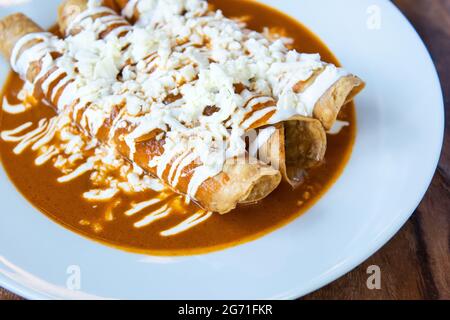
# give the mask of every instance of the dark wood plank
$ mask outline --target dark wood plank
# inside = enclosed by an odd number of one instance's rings
[[[428,192],[413,216],[398,234],[384,247],[367,261],[353,271],[328,286],[309,295],[304,299],[450,299],[450,144],[450,130],[447,125],[444,148],[439,167]],[[394,2],[405,14],[411,21],[429,48],[439,72],[444,92],[446,105],[446,123],[450,124],[450,112],[449,108],[450,92],[450,27],[450,0],[395,0]],[[366,285],[368,275],[366,271],[369,265],[378,265],[381,270],[381,290],[369,290]],[[0,288],[0,300],[18,299],[18,297]]]

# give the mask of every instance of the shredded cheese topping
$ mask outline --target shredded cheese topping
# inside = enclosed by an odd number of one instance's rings
[[[275,39],[247,29],[244,24],[224,17],[221,11],[210,11],[205,0],[130,0],[120,16],[92,0],[86,10],[70,23],[64,41],[48,33],[28,34],[18,42],[11,57],[11,66],[24,78],[32,62],[41,61],[41,71],[28,86],[40,84],[48,100],[82,127],[89,136],[96,137],[114,111],[118,109],[110,127],[107,144],[113,145],[118,131],[128,130],[119,138],[127,144],[129,151],[125,156],[134,160],[137,140],[158,131],[157,138],[164,141],[162,154],[152,158],[148,165],[156,170],[157,175],[161,180],[166,170],[170,166],[169,179],[166,183],[176,188],[184,168],[195,164],[186,195],[194,200],[199,188],[205,180],[220,173],[227,159],[247,154],[243,136],[259,121],[268,117],[264,125],[272,125],[298,115],[311,117],[317,101],[333,84],[348,73],[344,70],[321,61],[319,55],[299,53],[286,47],[286,39]],[[101,199],[115,193],[113,189],[108,193],[98,191],[87,193],[87,197]],[[314,76],[314,81],[301,92],[296,92],[296,84],[307,82]],[[126,19],[138,14],[138,20],[132,27]],[[89,170],[89,161],[79,171]],[[71,179],[73,172],[60,179]],[[32,40],[36,40],[33,45],[23,50]]]

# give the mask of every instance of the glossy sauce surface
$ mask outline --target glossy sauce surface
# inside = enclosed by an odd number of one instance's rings
[[[67,183],[59,183],[56,179],[62,174],[49,163],[39,167],[33,162],[36,157],[35,152],[27,151],[19,155],[13,153],[14,144],[0,141],[0,153],[4,168],[17,188],[30,202],[52,219],[75,232],[106,244],[132,251],[161,255],[183,255],[214,251],[255,239],[288,223],[310,208],[333,183],[342,171],[351,153],[356,129],[354,105],[349,103],[341,112],[339,119],[351,123],[335,135],[328,135],[328,147],[324,163],[316,168],[309,170],[304,184],[295,190],[285,183],[281,184],[276,191],[258,204],[239,208],[226,215],[215,214],[206,221],[187,231],[173,236],[163,237],[160,232],[176,225],[198,210],[194,204],[184,206],[183,210],[176,210],[166,218],[142,228],[137,228],[132,225],[146,215],[145,210],[132,217],[123,214],[133,204],[154,197],[154,192],[144,192],[131,195],[120,195],[120,202],[91,203],[83,199],[82,194],[93,187],[88,174]],[[301,52],[312,53],[320,53],[324,61],[338,64],[332,53],[318,38],[298,22],[279,12],[253,1],[223,0],[214,0],[209,2],[222,10],[227,17],[239,17],[252,29],[262,32],[264,27],[294,39],[293,47]],[[15,128],[28,121],[36,122],[41,118],[54,116],[54,111],[45,104],[41,103],[23,113],[14,115],[2,112],[0,118],[0,130],[7,130]],[[22,86],[22,82],[15,74],[11,74],[4,88],[4,93],[10,104],[18,103],[17,95]],[[166,201],[170,202],[176,195],[172,195]],[[2,214],[15,214],[12,212],[2,212]]]

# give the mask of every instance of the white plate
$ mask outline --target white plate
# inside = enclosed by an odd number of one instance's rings
[[[347,69],[367,80],[367,88],[357,100],[358,116],[358,133],[353,155],[343,174],[331,190],[308,212],[287,226],[251,243],[211,254],[177,258],[158,258],[128,253],[109,248],[83,238],[55,224],[25,201],[6,177],[4,171],[0,169],[0,285],[28,298],[88,298],[92,297],[169,299],[230,298],[237,299],[256,298],[294,298],[308,293],[325,285],[346,273],[361,263],[388,241],[408,219],[424,195],[435,170],[442,145],[444,120],[442,96],[437,74],[426,48],[412,27],[391,2],[384,0],[262,0],[302,21],[325,41]],[[43,25],[48,26],[55,20],[57,0],[35,0],[13,8],[0,7],[0,16],[15,11],[22,11]],[[66,286],[77,271],[81,271],[81,291],[71,291]],[[7,64],[1,61],[1,74],[4,79],[7,71]]]

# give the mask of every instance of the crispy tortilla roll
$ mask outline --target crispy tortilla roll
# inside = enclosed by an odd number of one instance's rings
[[[327,143],[326,133],[325,129],[319,120],[313,118],[301,116],[294,116],[285,121],[280,122],[273,125],[269,124],[271,117],[275,114],[276,110],[275,102],[273,99],[259,98],[254,98],[249,101],[250,110],[244,120],[244,126],[261,132],[258,139],[263,139],[263,143],[259,143],[258,158],[267,163],[280,170],[285,181],[287,181],[291,186],[296,187],[300,185],[302,181],[302,177],[306,169],[319,165],[322,161],[325,155]],[[269,139],[267,137],[269,131]]]
[[[260,149],[260,154],[264,162],[269,163],[280,169],[285,181],[295,187],[301,184],[303,175],[306,169],[313,167],[321,163],[325,155],[327,142],[326,131],[332,128],[342,107],[361,91],[364,87],[364,83],[356,76],[350,75],[341,78],[336,82],[321,96],[314,106],[313,117],[299,116],[293,116],[283,122],[283,117],[276,121],[277,113],[276,101],[272,100],[260,102],[249,108],[248,114],[243,121],[248,123],[248,129],[255,129],[276,124],[277,131]],[[306,92],[316,79],[317,74],[306,82],[294,86],[294,91],[299,94]],[[315,73],[320,74],[323,70]]]
[[[13,49],[18,40],[25,35],[37,32],[42,32],[42,29],[36,24],[21,13],[18,13],[7,16],[0,21],[0,37],[1,47],[0,45],[1,52],[4,57],[10,57]]]
[[[71,22],[84,11],[87,9],[87,0],[68,0],[63,2],[62,2],[58,8],[58,24],[60,28],[61,34],[65,34]]]
[[[285,158],[284,170],[289,180],[298,181],[298,172],[315,166],[322,161],[325,155],[326,147],[326,134],[318,121],[314,119],[307,119],[299,117],[296,119],[294,118],[284,123]]]
[[[365,86],[364,82],[356,76],[350,75],[340,79],[330,88],[326,92],[318,101],[315,105],[313,114],[316,119],[298,116],[292,118],[288,121],[283,122],[282,128],[278,128],[278,134],[273,135],[262,147],[261,153],[267,153],[266,163],[276,163],[282,174],[285,181],[295,188],[299,186],[303,181],[303,177],[307,169],[317,166],[322,162],[325,156],[327,141],[325,130],[330,130],[336,121],[339,113],[342,107],[353,99]],[[272,146],[280,146],[280,150],[274,150]],[[303,90],[308,89],[304,87]]]
[[[61,49],[61,40],[51,34],[45,33],[24,15],[15,15],[6,18],[0,22],[0,38],[5,39],[14,39],[14,41],[3,41],[0,45],[1,52],[9,59],[14,51],[19,52],[12,63],[15,71],[41,91],[46,100],[53,104],[58,112],[67,112],[75,122],[89,135],[96,138],[112,147],[121,154],[153,175],[157,176],[178,193],[188,194],[201,206],[207,210],[221,213],[225,213],[235,208],[238,204],[258,201],[264,198],[277,187],[281,179],[279,171],[254,159],[228,159],[218,174],[208,177],[208,171],[197,158],[193,158],[182,166],[180,164],[188,158],[190,152],[174,153],[168,160],[165,165],[156,167],[150,164],[152,159],[163,155],[167,140],[159,135],[136,143],[136,150],[131,153],[125,137],[132,131],[134,124],[123,122],[118,130],[113,125],[121,110],[126,107],[123,103],[114,105],[107,115],[108,119],[97,128],[93,128],[93,122],[86,120],[90,115],[94,118],[105,112],[100,101],[86,99],[82,91],[90,88],[89,83],[83,88],[77,87],[80,82],[76,74],[60,69],[59,64],[54,62],[65,58],[63,65],[70,65],[70,59],[66,57]]]
[[[327,144],[326,132],[321,124],[318,120],[309,118],[297,117],[276,126],[276,130],[262,146],[259,150],[259,158],[266,163],[270,163],[274,167],[279,168],[284,180],[288,182],[291,186],[295,188],[302,184],[304,175],[307,169],[317,166],[323,161],[325,155]]]
[[[317,127],[318,122],[311,122],[311,119],[303,118],[293,122],[299,124],[293,127],[304,128],[299,131],[288,130],[285,135],[284,128],[278,136],[281,140],[276,142],[281,148],[279,152],[271,154],[270,159],[264,159],[271,163],[274,168],[280,168],[283,175],[284,179],[294,186],[299,185],[299,180],[293,172],[302,173],[308,168],[312,166],[312,163],[316,164],[320,163],[323,158],[326,145],[326,138],[324,133],[319,131],[322,129]],[[67,32],[66,27],[71,24],[75,19],[87,9],[87,0],[66,0],[59,6],[59,23],[63,32]],[[273,107],[275,101],[269,97],[255,97],[246,102],[249,109],[248,117],[243,120],[251,120],[251,116],[259,110],[269,107]],[[258,119],[248,128],[251,129],[264,125],[265,117]],[[100,11],[95,11],[90,15],[84,15],[85,18],[90,16],[94,20],[105,16],[95,13]],[[305,84],[301,87],[296,88],[297,92],[300,93],[300,89],[305,90],[310,84]],[[77,6],[78,15],[72,14],[73,10],[69,9]],[[290,149],[285,150],[285,137],[289,144]],[[268,141],[272,149],[274,144],[273,138]],[[262,153],[266,152],[267,146],[263,145],[261,149]],[[301,154],[293,151],[300,149],[305,153]],[[286,156],[289,156],[289,165],[286,165]],[[125,1],[119,4],[123,7]],[[296,136],[292,136],[299,133],[302,135]],[[303,122],[309,122],[306,126]],[[307,146],[311,147],[308,150]]]
[[[91,11],[87,11],[90,9],[88,0],[66,0],[62,2],[58,8],[58,23],[61,33],[65,35],[75,35],[83,29],[82,24],[85,19],[99,20],[102,29],[99,33],[99,38],[104,38],[114,32],[122,36],[126,34],[129,30],[130,25],[125,19],[116,13],[117,7],[113,0],[103,1],[102,6],[100,7],[96,7]]]
[[[61,33],[65,34],[71,22],[78,16],[88,8],[88,0],[67,0],[62,2],[58,8],[58,24],[60,28]],[[115,0],[102,0],[102,6],[109,8],[115,11],[120,10],[118,6],[115,2]],[[100,16],[105,13],[100,12],[99,15]]]
[[[330,88],[320,98],[315,105],[313,113],[314,117],[319,120],[326,129],[330,130],[336,121],[341,108],[347,103],[351,102],[355,96],[363,90],[366,84],[359,78],[353,75],[349,75],[341,78]]]
[[[14,60],[16,61],[9,61],[15,63],[20,59],[25,59],[26,69],[20,70],[24,79],[33,82],[40,71],[41,67],[41,60],[44,54],[55,54],[51,47],[44,44],[49,35],[48,33],[44,33],[42,28],[37,25],[37,24],[21,13],[14,13],[0,20],[0,37],[1,41],[0,46],[0,51],[5,58]],[[37,56],[33,57],[28,54],[23,53],[31,47],[35,47]],[[15,48],[17,43],[22,42],[20,48]],[[27,36],[32,36],[37,35],[36,37],[27,38]]]

